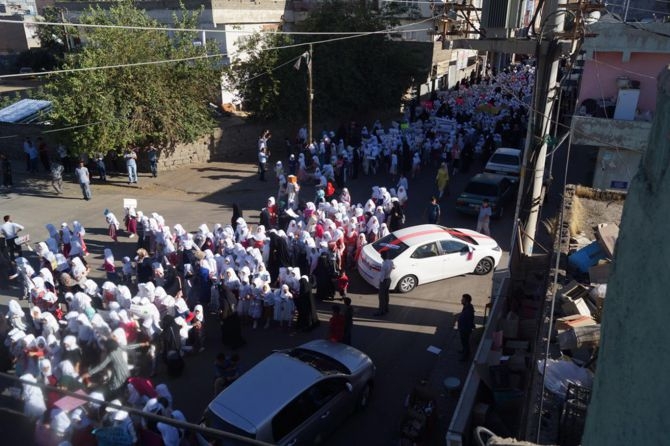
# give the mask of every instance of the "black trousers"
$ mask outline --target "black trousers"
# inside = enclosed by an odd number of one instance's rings
[[[379,312],[383,314],[388,312],[389,299],[390,285],[390,278],[388,279],[384,279],[380,282],[378,298],[379,300]]]

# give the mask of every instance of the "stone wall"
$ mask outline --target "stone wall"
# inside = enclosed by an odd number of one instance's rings
[[[273,134],[270,144],[270,148],[277,156],[281,156],[279,152],[284,146],[284,138],[296,133],[297,129],[288,132],[279,127],[263,123],[250,122],[242,116],[232,116],[221,118],[218,123],[218,128],[214,129],[211,134],[202,137],[192,143],[180,144],[170,148],[162,150],[159,156],[159,170],[172,170],[186,165],[206,163],[211,160],[224,161],[247,162],[255,163],[257,155],[257,139],[265,129],[270,129]],[[35,142],[40,135],[52,150],[52,158],[56,147],[59,143],[59,133],[49,133],[47,128],[37,125],[16,124],[0,123],[0,152],[7,154],[10,159],[24,161],[23,142],[27,135]],[[140,153],[139,162],[141,170],[147,170],[148,164],[145,154]]]

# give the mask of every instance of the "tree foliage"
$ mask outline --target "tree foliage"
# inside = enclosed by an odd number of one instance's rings
[[[217,96],[220,71],[216,66],[217,61],[203,57],[208,49],[192,44],[197,37],[197,32],[175,32],[171,34],[162,30],[133,30],[118,28],[86,28],[83,46],[78,52],[67,55],[62,69],[83,69],[83,71],[64,72],[50,78],[46,86],[47,96],[54,102],[53,113],[55,125],[72,128],[67,133],[73,151],[81,153],[104,153],[134,145],[142,146],[151,143],[167,149],[180,142],[191,142],[214,127],[208,103]],[[81,17],[82,23],[160,28],[160,24],[132,5],[131,1],[124,1],[108,9],[91,9]],[[188,11],[183,8],[174,15],[172,28],[196,29],[199,12]],[[164,63],[161,61],[194,58],[186,61]],[[150,62],[150,64],[129,66],[125,65]]]
[[[58,58],[62,58],[67,47],[68,34],[77,33],[76,28],[56,25],[41,25],[36,28],[36,35],[40,41],[41,47],[48,50]],[[52,23],[62,22],[61,10],[53,6],[46,6],[41,12],[41,17],[40,21]]]
[[[313,67],[314,115],[316,119],[328,116],[344,116],[375,109],[397,107],[403,94],[412,83],[425,76],[430,65],[431,44],[422,45],[423,51],[417,50],[418,46],[389,40],[387,33],[373,33],[398,25],[397,15],[412,13],[394,3],[391,9],[374,10],[361,1],[328,0],[318,4],[298,26],[300,31],[371,33],[364,36],[351,37],[337,36],[309,36],[297,35],[292,38],[271,34],[253,36],[242,49],[251,52],[249,59],[234,62],[229,68],[230,77],[236,80],[245,102],[245,108],[257,116],[265,118],[273,117],[304,120],[307,107],[307,73],[304,65],[297,73],[292,63],[308,46],[294,46],[314,42]],[[320,43],[328,38],[333,41]],[[261,48],[278,48],[268,50]]]

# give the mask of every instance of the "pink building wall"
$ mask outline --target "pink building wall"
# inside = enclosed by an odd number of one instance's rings
[[[593,58],[586,59],[583,72],[579,97],[579,103],[588,98],[600,99],[601,96],[606,98],[611,97],[616,101],[618,90],[616,80],[620,77],[627,77],[632,80],[640,81],[640,97],[638,105],[638,109],[642,111],[648,110],[654,112],[656,107],[657,85],[656,79],[661,70],[670,64],[670,54],[648,53],[632,53],[629,62],[622,62],[622,52],[594,52]]]

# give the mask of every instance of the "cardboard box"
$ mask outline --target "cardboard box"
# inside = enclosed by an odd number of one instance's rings
[[[576,315],[572,315],[556,319],[556,328],[559,332],[562,331],[569,330],[573,328],[592,325],[596,324],[595,320],[590,316],[586,316],[578,314]]]
[[[566,315],[573,315],[577,314],[585,316],[591,316],[591,312],[583,298],[579,298],[573,301],[567,300],[562,304],[562,309]]]

